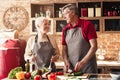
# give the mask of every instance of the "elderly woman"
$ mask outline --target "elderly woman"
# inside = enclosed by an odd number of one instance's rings
[[[48,19],[44,17],[40,17],[35,20],[35,24],[37,31],[37,35],[35,36],[30,37],[27,43],[27,44],[24,57],[27,62],[27,60],[28,58],[30,62],[35,62],[38,68],[47,67],[49,67],[50,63],[51,62],[52,62],[56,61],[59,57],[59,50],[56,43],[55,39],[56,38],[51,35],[47,35],[47,32],[48,34],[50,28],[50,24]]]

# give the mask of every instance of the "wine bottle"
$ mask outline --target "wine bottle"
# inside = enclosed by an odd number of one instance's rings
[[[56,67],[54,62],[51,61],[49,66],[50,72],[55,72],[56,71]]]
[[[115,6],[114,5],[114,9],[112,13],[113,13],[113,16],[117,16],[118,14],[118,8]]]
[[[28,72],[30,71],[30,63],[28,58],[25,65],[25,71]]]
[[[120,16],[120,6],[118,6],[118,16]]]

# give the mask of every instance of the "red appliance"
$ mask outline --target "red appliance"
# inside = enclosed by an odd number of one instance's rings
[[[19,58],[19,48],[15,47],[17,48],[14,47],[12,48],[0,48],[0,80],[8,76],[9,71],[14,68],[19,66],[20,63],[19,62],[20,58],[19,60],[20,56]]]

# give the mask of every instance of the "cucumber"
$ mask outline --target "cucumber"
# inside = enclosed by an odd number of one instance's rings
[[[83,72],[81,71],[76,72],[72,73],[75,75],[73,76],[79,76],[83,75]]]
[[[8,78],[11,79],[16,79],[16,73],[22,71],[22,67],[17,67],[13,69],[8,73]]]

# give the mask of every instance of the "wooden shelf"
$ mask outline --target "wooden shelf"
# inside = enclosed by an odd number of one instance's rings
[[[93,24],[98,25],[97,32],[98,33],[111,33],[115,32],[116,33],[120,33],[120,32],[119,28],[118,31],[113,29],[111,32],[111,29],[105,29],[109,26],[112,25],[114,25],[110,22],[108,21],[115,20],[116,20],[117,24],[117,26],[120,26],[120,23],[117,22],[120,21],[120,15],[118,16],[105,16],[104,13],[105,7],[108,8],[112,9],[111,8],[112,6],[117,5],[117,7],[120,7],[119,4],[120,6],[120,0],[113,0],[115,1],[111,0],[79,0],[73,1],[69,0],[65,2],[61,1],[37,1],[31,0],[31,24],[32,24],[31,29],[31,33],[35,34],[36,33],[32,28],[34,28],[33,25],[34,27],[33,23],[34,24],[32,21],[34,21],[35,13],[38,13],[38,15],[40,11],[44,11],[43,12],[45,15],[45,11],[49,8],[51,12],[52,23],[51,23],[53,27],[51,28],[53,29],[52,32],[54,34],[60,35],[62,34],[61,31],[62,27],[61,29],[60,26],[58,26],[63,24],[63,25],[67,24],[64,22],[64,18],[59,18],[59,17],[58,13],[59,9],[60,8],[66,4],[71,3],[77,6],[78,6],[79,15],[80,17],[81,19],[85,19],[89,20],[93,22]],[[80,16],[81,14],[81,8],[92,8],[90,7],[94,8],[94,16],[92,17],[82,17]],[[100,8],[101,10],[101,16],[97,17],[95,17],[95,10],[96,6]],[[114,26],[110,26],[112,27]],[[59,27],[60,29],[58,29]],[[62,24],[61,23],[62,21]],[[110,24],[107,24],[108,23]]]

